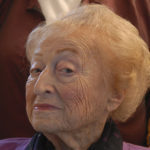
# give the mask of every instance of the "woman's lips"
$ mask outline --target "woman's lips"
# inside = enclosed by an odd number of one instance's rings
[[[34,110],[38,110],[36,111],[43,110],[48,110],[59,109],[61,109],[57,107],[49,104],[35,104],[34,106]]]

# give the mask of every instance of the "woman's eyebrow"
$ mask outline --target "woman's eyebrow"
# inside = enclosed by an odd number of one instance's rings
[[[79,53],[74,49],[70,48],[65,48],[63,49],[58,49],[56,53],[59,54],[59,53],[68,52],[66,51],[71,52],[77,54]]]

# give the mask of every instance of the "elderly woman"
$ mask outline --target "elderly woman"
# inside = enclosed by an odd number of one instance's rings
[[[0,149],[5,150],[67,150],[146,150],[147,148],[137,146],[123,142],[119,133],[115,125],[110,118],[120,122],[124,122],[134,113],[141,102],[150,84],[150,55],[147,46],[139,36],[136,28],[127,21],[116,15],[104,6],[98,5],[89,5],[78,8],[69,15],[50,24],[38,26],[29,36],[27,44],[27,56],[31,64],[30,74],[26,86],[26,106],[28,117],[33,127],[38,133],[30,139],[22,138],[2,140],[0,143]]]

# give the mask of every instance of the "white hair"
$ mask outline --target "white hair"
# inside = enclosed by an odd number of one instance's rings
[[[82,30],[83,28],[87,28],[86,32],[95,38],[94,42],[95,46],[101,53],[100,60],[103,64],[105,68],[104,72],[106,80],[108,81],[111,86],[111,91],[118,93],[125,90],[125,95],[124,99],[122,103],[115,111],[111,113],[111,117],[116,120],[120,121],[124,121],[128,119],[136,110],[142,101],[145,94],[150,84],[150,54],[147,46],[143,40],[141,39],[137,30],[131,23],[117,15],[110,10],[106,6],[100,5],[86,5],[78,8],[65,17],[55,22],[50,25],[44,25],[36,28],[30,35],[28,39],[27,46],[27,55],[29,60],[31,60],[33,51],[35,46],[40,38],[40,35],[44,34],[48,30],[53,30],[53,28],[63,28],[65,32],[72,32],[78,30]],[[89,37],[86,37],[86,44],[88,45],[92,41],[87,42]],[[111,57],[109,56],[111,52]]]

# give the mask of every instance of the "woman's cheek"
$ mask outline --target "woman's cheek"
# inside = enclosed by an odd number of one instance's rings
[[[84,95],[85,91],[85,90],[82,85],[79,81],[78,79],[78,81],[74,83],[68,84],[61,86],[59,84],[58,88],[59,86],[58,90],[60,97],[64,103],[66,108],[70,111],[72,112],[72,110],[76,110],[80,111],[80,108],[82,108],[82,105],[86,103],[85,102],[87,98],[85,94]]]
[[[34,86],[36,82],[37,81],[33,78],[29,77],[26,83],[26,108],[27,114],[30,120],[32,113],[33,105],[36,95],[34,93]]]

